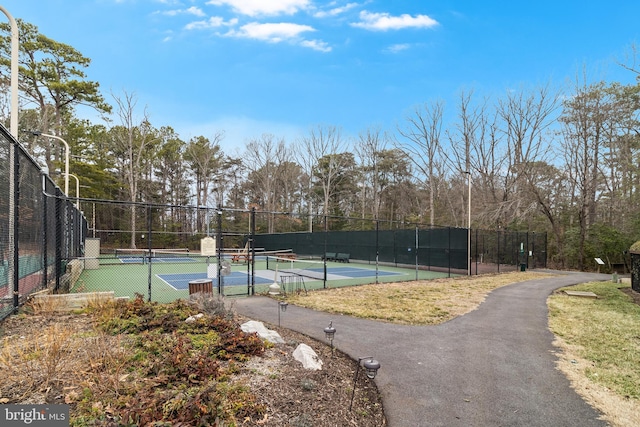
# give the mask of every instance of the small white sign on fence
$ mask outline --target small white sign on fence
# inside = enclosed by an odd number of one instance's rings
[[[201,255],[204,256],[216,256],[216,239],[212,237],[208,236],[201,239]]]

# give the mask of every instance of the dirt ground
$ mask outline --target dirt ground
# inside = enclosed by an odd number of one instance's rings
[[[639,292],[635,292],[633,289],[629,288],[621,288],[620,290],[631,298],[635,304],[640,305],[640,294]]]
[[[360,369],[351,411],[350,407],[357,363],[338,351],[334,351],[324,343],[318,342],[308,337],[286,329],[265,325],[269,328],[277,330],[286,342],[267,349],[262,357],[254,357],[246,362],[233,380],[249,385],[258,403],[264,404],[267,410],[261,420],[238,420],[241,426],[333,427],[342,426],[380,427],[387,425],[380,396],[374,383],[366,378]],[[90,331],[93,327],[92,318],[87,315],[62,314],[58,315],[47,315],[11,316],[0,323],[0,338],[33,336],[55,324],[73,326],[75,331]],[[0,403],[13,403],[30,404],[49,403],[56,404],[65,403],[65,391],[73,388],[75,384],[65,382],[26,394],[19,384],[12,385],[3,380],[0,390]],[[313,348],[323,362],[323,369],[319,371],[305,370],[299,362],[292,358],[292,354],[299,343],[304,343]],[[114,422],[100,422],[92,425],[115,426]],[[239,323],[247,320],[238,317]],[[82,377],[75,380],[81,382]]]
[[[263,358],[255,358],[246,366],[245,375],[250,376],[249,380],[252,390],[264,404],[271,408],[268,421],[260,425],[277,426],[317,427],[343,426],[382,427],[387,425],[383,412],[382,401],[375,384],[367,378],[360,369],[353,399],[353,407],[349,409],[353,390],[356,362],[340,352],[299,333],[267,324],[268,328],[276,330],[286,342],[268,350]],[[292,354],[299,343],[304,343],[312,347],[324,364],[321,371],[309,371],[304,369],[301,364],[293,359]]]

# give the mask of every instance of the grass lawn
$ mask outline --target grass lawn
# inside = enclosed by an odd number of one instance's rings
[[[607,414],[607,421],[616,426],[640,426],[640,306],[634,303],[628,295],[622,291],[624,285],[616,285],[610,282],[592,282],[565,289],[593,292],[597,295],[597,299],[570,297],[563,293],[564,288],[559,290],[548,299],[550,329],[556,336],[555,344],[561,348],[559,367],[567,376],[576,390],[590,403]]]
[[[331,312],[369,319],[409,325],[429,325],[438,324],[469,312],[476,308],[491,290],[519,281],[524,281],[542,277],[551,277],[547,274],[534,272],[515,272],[511,273],[461,277],[375,285],[366,285],[317,291],[306,294],[293,295],[286,297],[289,303],[321,311]]]
[[[557,291],[548,299],[550,329],[556,336],[555,345],[560,348],[558,367],[569,379],[574,387],[587,401],[606,415],[607,422],[614,426],[640,426],[640,307],[621,289],[626,285],[616,285],[610,282],[594,282],[566,288],[577,291],[589,291],[598,295],[597,299],[570,297],[563,292],[564,288]],[[395,284],[373,285],[315,291],[305,295],[288,296],[288,302],[312,309],[401,324],[420,325],[432,325],[441,323],[474,310],[493,289],[516,282],[547,276],[536,272],[516,272],[505,274],[454,278]]]

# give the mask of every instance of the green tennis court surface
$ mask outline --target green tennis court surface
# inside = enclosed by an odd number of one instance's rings
[[[178,258],[169,257],[164,261],[157,261],[154,257],[151,264],[143,263],[143,258],[138,258],[135,263],[131,257],[127,263],[120,259],[113,263],[113,258],[104,260],[97,269],[83,271],[73,291],[77,292],[114,291],[116,297],[132,297],[141,293],[146,299],[151,291],[151,301],[166,302],[189,297],[189,282],[193,280],[212,279],[214,292],[218,290],[218,279],[207,272],[215,268],[215,259],[191,255]],[[229,296],[241,296],[251,294],[251,285],[255,294],[266,293],[270,285],[276,282],[281,284],[291,277],[300,277],[299,265],[303,266],[302,280],[306,290],[341,287],[377,283],[432,279],[442,277],[448,277],[448,273],[408,268],[402,268],[384,265],[377,268],[372,264],[327,262],[326,284],[322,279],[324,275],[324,265],[320,261],[295,263],[281,262],[277,267],[271,266],[267,269],[266,261],[256,258],[253,281],[247,264],[237,263],[230,264],[230,274],[221,276],[223,294]]]

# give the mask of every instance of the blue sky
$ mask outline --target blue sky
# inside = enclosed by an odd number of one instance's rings
[[[140,117],[145,107],[154,126],[172,125],[183,139],[225,131],[224,148],[241,147],[247,139],[267,132],[291,141],[318,125],[339,125],[345,137],[357,136],[361,131],[374,127],[395,132],[418,105],[442,99],[452,117],[459,92],[472,89],[478,94],[499,97],[507,91],[549,83],[555,87],[566,85],[584,68],[591,79],[632,83],[634,76],[617,65],[639,37],[640,2],[609,0],[540,0],[533,2],[506,1],[402,0],[2,0],[2,5],[14,16],[36,25],[44,35],[72,46],[93,60],[86,72],[90,80],[98,81],[107,100],[126,91],[137,95]]]

